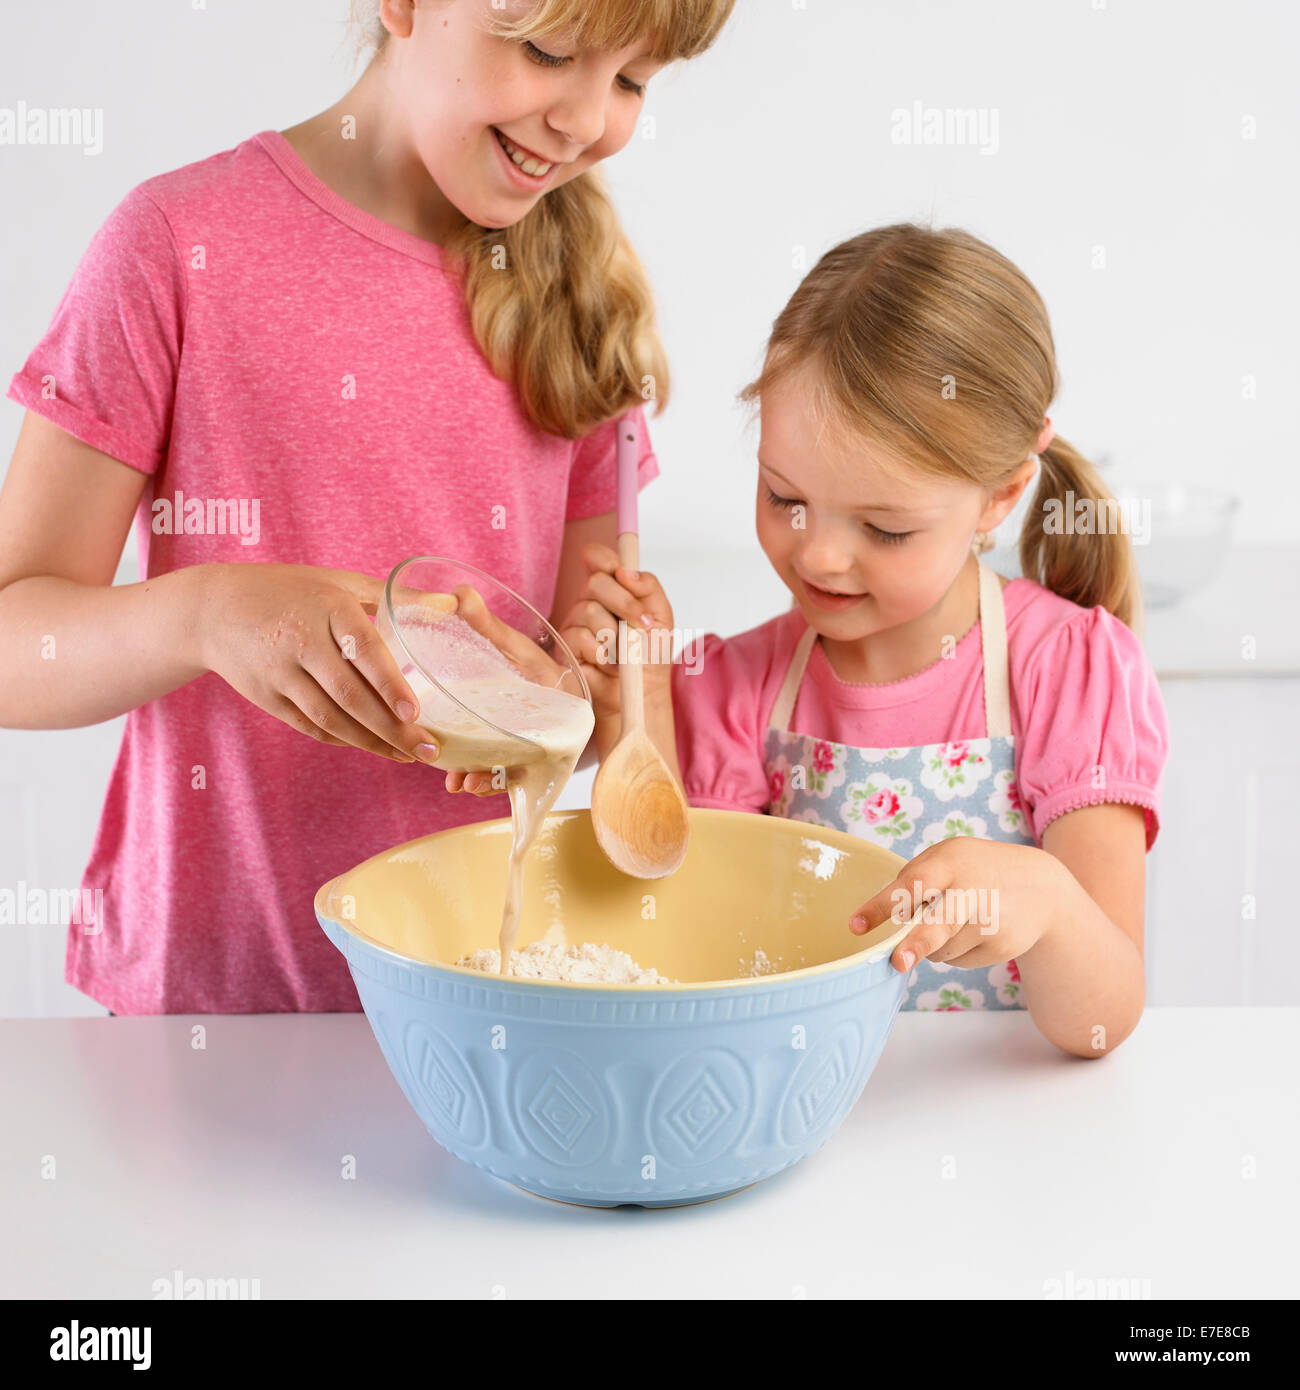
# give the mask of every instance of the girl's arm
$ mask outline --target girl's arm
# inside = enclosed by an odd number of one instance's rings
[[[200,564],[130,585],[114,586],[113,577],[146,481],[144,474],[85,444],[37,414],[28,411],[0,497],[0,727],[46,729],[83,726],[116,717],[212,671],[257,707],[322,743],[356,746],[402,762],[436,760],[431,736],[414,722],[415,697],[368,617],[364,605],[383,587],[380,578],[303,566],[237,563]]]
[[[112,587],[117,567],[147,476],[85,444],[33,412],[27,412],[0,498],[0,728],[74,728],[108,720],[177,688],[203,673],[194,651],[194,574],[184,570],[132,585]]]
[[[1140,806],[1108,803],[1071,811],[1053,820],[1043,833],[1042,847],[1068,870],[1052,924],[1032,948],[1017,959],[1030,1014],[1044,1036],[1075,1055],[1097,1057],[1114,1048],[1135,1029],[1144,1008],[1145,811]]]
[[[889,921],[915,923],[889,957],[896,970],[906,974],[920,957],[969,970],[1016,960],[1028,1009],[1041,1034],[1065,1051],[1085,1059],[1107,1055],[1135,1029],[1145,1000],[1143,941],[1145,866],[1145,813],[1140,807],[1110,803],[1077,809],[1053,820],[1044,832],[1042,848],[956,835],[931,844],[912,859],[850,919],[850,930],[862,935]]]

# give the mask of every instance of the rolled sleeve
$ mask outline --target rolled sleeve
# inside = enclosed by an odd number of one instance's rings
[[[169,438],[183,332],[185,284],[169,223],[160,208],[142,187],[135,188],[111,213],[82,257],[48,329],[8,388],[9,398],[44,417],[87,444],[143,472],[154,473],[164,459]]]

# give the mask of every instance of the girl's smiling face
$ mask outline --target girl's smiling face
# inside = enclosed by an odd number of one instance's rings
[[[485,227],[506,227],[520,220],[543,195],[621,149],[630,138],[642,107],[645,84],[663,65],[649,56],[650,38],[619,51],[580,49],[563,35],[535,41],[508,39],[492,32],[492,24],[524,18],[534,6],[530,0],[383,0],[381,19],[390,36],[384,50],[386,98],[400,114],[407,140],[444,197],[472,222]],[[514,156],[507,152],[505,141],[516,147]]]
[[[762,396],[756,521],[760,544],[812,627],[832,641],[855,642],[931,612],[945,598],[968,559],[975,531],[991,531],[1012,508],[1033,471],[1032,461],[1017,471],[1017,481],[992,495],[967,480],[930,477],[866,440],[850,446],[817,429],[806,376],[793,371]]]

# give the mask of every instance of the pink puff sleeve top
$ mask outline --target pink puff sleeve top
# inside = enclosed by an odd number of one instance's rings
[[[1023,576],[1004,588],[1018,788],[1036,844],[1055,817],[1084,806],[1116,801],[1144,808],[1148,850],[1158,833],[1161,778],[1170,747],[1167,720],[1156,676],[1137,636],[1103,607],[1082,608]],[[687,796],[692,805],[765,813],[770,802],[762,748],[774,701],[806,621],[796,609],[729,639],[707,634],[687,649],[672,674],[678,750]],[[790,721],[791,730],[854,746],[903,747],[985,736],[980,631],[978,622],[958,641],[954,655],[887,685],[840,681],[820,644],[813,647]]]

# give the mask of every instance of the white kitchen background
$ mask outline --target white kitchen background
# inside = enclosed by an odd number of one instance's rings
[[[662,577],[682,627],[733,634],[768,618],[789,601],[752,540],[755,436],[733,399],[758,366],[769,324],[806,269],[833,243],[870,226],[906,219],[967,228],[1001,248],[1037,285],[1050,308],[1065,388],[1051,413],[1059,431],[1099,462],[1114,488],[1151,501],[1152,541],[1139,552],[1150,598],[1166,587],[1182,597],[1148,612],[1145,639],[1168,706],[1172,740],[1160,836],[1148,863],[1149,1002],[1180,1005],[1294,1002],[1283,872],[1296,834],[1300,755],[1291,729],[1300,706],[1300,477],[1295,455],[1297,154],[1300,125],[1293,68],[1300,42],[1300,12],[1290,0],[929,0],[745,0],[710,56],[653,81],[639,135],[606,169],[623,217],[656,285],[674,379],[671,407],[650,427],[663,474],[641,497],[642,561]],[[91,235],[129,188],[149,176],[230,147],[260,128],[282,128],[333,102],[351,79],[345,0],[65,0],[60,5],[5,4],[0,52],[0,106],[83,107],[102,112],[102,149],[0,145],[0,373],[6,385],[44,329]],[[90,847],[122,724],[70,731],[0,733],[0,887],[75,888]],[[0,924],[0,1015],[99,1014],[102,1008],[63,983],[63,929]],[[975,143],[896,144],[896,111],[975,110],[983,128]],[[9,401],[0,406],[0,460],[8,461],[23,412]],[[593,773],[576,776],[561,805],[586,805]],[[132,540],[117,582],[137,578]],[[993,562],[1014,575],[1014,554],[1001,545]],[[1216,495],[1238,499],[1226,523]]]

